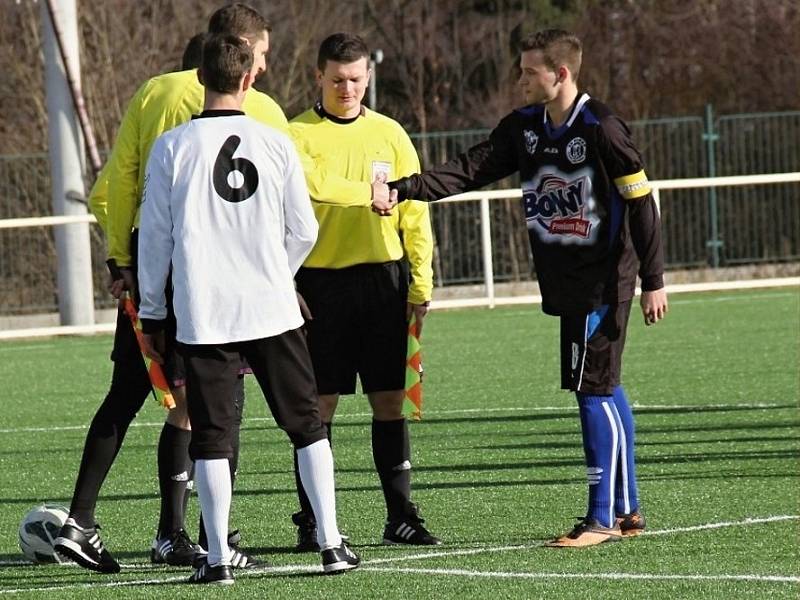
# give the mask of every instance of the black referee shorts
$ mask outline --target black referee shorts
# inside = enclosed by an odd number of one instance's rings
[[[235,391],[243,359],[247,360],[264,394],[275,421],[287,434],[296,448],[301,448],[327,438],[318,410],[318,399],[311,362],[304,335],[299,328],[268,338],[218,345],[201,345],[179,344],[186,368],[186,387],[189,418],[192,425],[192,434],[189,451],[192,460],[232,458],[237,423]]]
[[[177,324],[173,306],[173,294],[171,276],[167,281],[165,290],[167,311],[165,330],[165,362],[162,366],[167,382],[173,387],[178,387],[185,384],[185,370],[182,358],[178,352],[176,338]],[[136,336],[129,318],[120,307],[118,312],[111,359],[124,369],[139,370],[139,363],[143,364],[143,360]],[[138,310],[140,299],[138,295],[137,259],[138,255],[138,230],[133,230],[131,237],[131,254],[133,261],[132,268],[137,287],[134,302]]]
[[[360,376],[362,388],[365,393],[399,390],[405,387],[407,332],[406,310],[408,291],[408,271],[403,262],[396,261],[380,264],[363,264],[341,269],[301,268],[296,276],[297,288],[309,307],[313,318],[307,325],[309,346],[319,394],[354,394],[356,389],[356,375]]]
[[[561,361],[562,389],[594,395],[611,395],[615,387],[620,384],[622,360],[628,320],[631,308],[631,300],[624,302],[605,306],[587,315],[570,315],[561,317]]]

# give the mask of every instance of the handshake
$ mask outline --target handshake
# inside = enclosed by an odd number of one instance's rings
[[[398,204],[398,194],[396,190],[391,190],[387,184],[385,173],[379,173],[376,177],[375,181],[371,184],[372,211],[381,216],[390,216],[392,209]]]

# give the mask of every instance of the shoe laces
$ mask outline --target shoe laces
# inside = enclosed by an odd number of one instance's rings
[[[173,549],[186,548],[193,549],[194,545],[193,543],[184,529],[180,529],[173,533],[171,538]]]
[[[586,530],[590,529],[589,521],[588,517],[574,517],[577,521],[572,530],[567,537],[575,537]]]

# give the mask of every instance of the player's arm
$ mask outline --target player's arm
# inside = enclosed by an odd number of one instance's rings
[[[480,188],[510,175],[518,170],[519,166],[514,146],[512,131],[514,127],[508,116],[491,132],[489,139],[472,147],[457,157],[435,168],[389,183],[389,188],[397,190],[399,201],[409,198],[428,201],[435,200]]]
[[[313,248],[317,238],[318,230],[318,224],[312,206],[299,158],[294,147],[286,143],[286,159],[287,163],[284,187],[284,221],[285,225],[284,242],[292,274],[295,274]]]
[[[422,201],[411,200],[398,205],[399,228],[401,232],[405,253],[409,264],[412,281],[409,288],[408,301],[415,313],[421,330],[422,319],[432,298],[433,280],[432,258],[433,254],[433,236],[428,205]],[[398,156],[396,164],[397,175],[406,176],[419,172],[420,167],[415,148],[405,132],[401,130],[398,142]]]
[[[108,167],[107,163],[99,173],[91,190],[88,200],[88,205],[91,212],[95,217],[107,238],[107,209],[108,187],[108,177],[107,175]]]
[[[605,166],[623,200],[628,203],[629,224],[632,242],[640,263],[639,274],[642,290],[641,302],[645,323],[649,325],[657,322],[664,317],[668,309],[667,297],[664,287],[664,264],[660,217],[645,173],[642,159],[631,138],[630,131],[623,121],[611,114],[601,121],[600,141],[601,155]]]
[[[370,206],[372,202],[372,190],[370,184],[363,182],[354,182],[344,178],[336,172],[327,168],[321,157],[311,155],[299,135],[298,128],[289,124],[280,106],[265,94],[248,92],[244,106],[245,112],[250,116],[289,135],[295,143],[309,195],[322,204],[332,204],[342,206]]]
[[[289,124],[290,137],[294,140],[310,196],[318,203],[342,206],[367,207],[372,206],[372,186],[366,182],[351,181],[341,176],[335,168],[329,168],[323,156],[311,152],[303,138],[300,134],[301,130],[297,125]]]
[[[107,219],[108,257],[116,262],[119,267],[130,267],[133,263],[130,251],[131,235],[140,200],[139,179],[140,156],[139,148],[140,126],[140,116],[142,109],[142,98],[147,85],[145,83],[137,92],[129,104],[119,129],[112,153],[106,167],[108,180],[107,197]]]
[[[153,146],[147,165],[140,220],[138,266],[140,301],[139,315],[144,334],[155,334],[164,330],[167,314],[165,290],[168,278],[174,243],[172,236],[172,216],[170,207],[172,162],[167,146],[160,137]]]
[[[108,195],[108,162],[99,173],[90,193],[88,202],[90,210],[97,220],[102,229],[107,241],[108,239],[107,201]],[[135,285],[135,279],[133,273],[118,268],[116,261],[109,259],[107,263],[109,268],[110,278],[107,288],[113,297],[120,298],[125,289],[133,289]]]

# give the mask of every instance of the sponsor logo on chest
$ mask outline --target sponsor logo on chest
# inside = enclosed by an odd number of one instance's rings
[[[557,242],[563,244],[593,244],[600,218],[592,190],[591,170],[585,168],[576,173],[567,174],[557,171],[541,174],[534,180],[523,184],[523,201],[527,226],[545,243]]]

